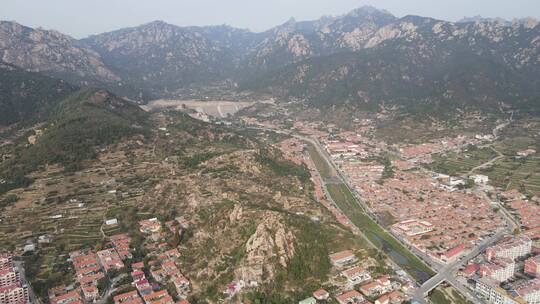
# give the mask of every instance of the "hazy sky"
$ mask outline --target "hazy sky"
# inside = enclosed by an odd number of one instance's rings
[[[301,20],[315,19],[323,15],[337,15],[345,13],[352,9],[365,5],[370,5],[387,10],[399,17],[410,14],[433,17],[446,20],[455,21],[465,16],[481,15],[485,17],[501,17],[508,19],[530,16],[540,18],[540,0],[389,0],[0,0],[0,19],[15,21],[33,27],[40,26],[49,29],[55,29],[79,38],[128,26],[134,26],[156,20],[161,20],[178,25],[211,25],[228,24],[235,27],[246,28],[256,31],[261,31],[282,23],[292,17]]]

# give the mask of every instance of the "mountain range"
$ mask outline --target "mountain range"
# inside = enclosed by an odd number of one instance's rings
[[[419,105],[470,106],[491,106],[534,105],[539,96],[540,32],[539,21],[532,19],[524,19],[511,22],[493,19],[469,18],[456,23],[415,16],[396,17],[386,11],[364,6],[342,16],[326,17],[312,21],[297,21],[292,19],[283,24],[264,32],[256,33],[227,26],[181,27],[158,21],[131,28],[127,28],[78,40],[56,31],[29,28],[14,22],[0,22],[0,58],[5,64],[30,72],[39,72],[53,78],[60,79],[74,86],[104,88],[118,95],[142,102],[159,98],[178,98],[182,90],[191,86],[197,87],[221,84],[229,89],[270,93],[285,99],[300,99],[316,106],[351,104],[376,110],[384,106],[397,106],[410,105],[415,110]]]

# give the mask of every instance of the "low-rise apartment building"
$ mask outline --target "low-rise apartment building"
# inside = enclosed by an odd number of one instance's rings
[[[26,285],[16,284],[12,284],[12,285],[0,287],[0,304],[23,304],[30,303],[28,291],[28,287]]]
[[[526,260],[524,264],[524,271],[525,273],[533,276],[540,277],[540,255],[533,257]]]
[[[509,238],[506,240],[486,249],[486,257],[490,260],[497,258],[506,258],[514,260],[520,257],[526,256],[531,253],[532,243],[531,239],[525,236],[514,238]]]
[[[494,259],[489,263],[483,264],[480,268],[480,275],[488,277],[495,281],[499,282],[503,282],[513,277],[516,269],[516,265],[514,261],[510,259],[498,258],[499,259]]]
[[[538,278],[530,281],[516,289],[516,293],[526,301],[530,304],[539,304],[540,302],[540,278]]]

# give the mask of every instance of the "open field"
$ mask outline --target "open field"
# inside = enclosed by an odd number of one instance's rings
[[[490,184],[504,190],[513,189],[517,189],[524,193],[535,195],[540,195],[540,159],[537,154],[524,158],[520,158],[516,157],[518,152],[528,149],[533,149],[538,150],[538,137],[540,129],[540,122],[527,120],[523,121],[518,121],[505,128],[499,140],[495,141],[490,147],[471,148],[460,153],[450,152],[446,154],[433,155],[434,162],[428,168],[437,172],[456,176],[469,173],[471,169],[476,168],[472,173],[481,174],[489,176]],[[486,167],[477,168],[479,165],[487,163]],[[488,163],[490,160],[495,160],[491,163]]]
[[[500,159],[496,162],[491,167],[480,170],[477,173],[488,175],[492,185],[506,189],[518,189],[524,193],[528,193],[534,195],[540,195],[540,159],[537,153],[525,158],[516,158],[517,152],[529,149],[539,150],[538,143],[538,139],[540,128],[540,123],[535,120],[526,120],[521,122],[516,122],[505,129],[501,139],[494,144],[494,148],[503,154],[504,158]]]
[[[498,155],[492,148],[487,147],[483,148],[472,148],[467,151],[464,151],[460,153],[450,152],[444,155],[440,154],[433,156],[434,162],[429,166],[431,170],[441,173],[452,175],[454,176],[468,173],[472,169],[494,158]]]
[[[478,173],[484,174],[489,176],[491,184],[506,189],[516,189],[538,195],[540,194],[540,159],[536,157],[518,160],[506,157],[498,161],[490,168],[478,171]]]
[[[442,120],[438,120],[429,115],[420,115],[420,117],[396,117],[392,119],[384,120],[380,120],[375,130],[375,137],[382,139],[388,143],[403,143],[418,144],[428,142],[434,139],[446,137],[454,137],[461,135],[473,136],[477,134],[491,134],[493,129],[497,123],[498,117],[494,116],[481,117],[475,114],[466,114],[464,116],[446,121]]]
[[[430,301],[434,304],[473,304],[473,303],[464,298],[456,289],[450,286],[450,287],[439,286],[431,293],[430,297]]]

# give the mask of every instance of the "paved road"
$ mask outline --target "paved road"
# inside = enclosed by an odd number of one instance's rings
[[[477,194],[484,197],[487,201],[492,201],[496,203],[497,203],[500,212],[512,228],[512,232],[516,230],[520,232],[521,228],[520,224],[512,214],[510,214],[508,210],[502,204],[499,200],[493,200],[489,198],[485,191],[481,190],[476,190]]]
[[[445,281],[449,283],[467,298],[475,303],[484,303],[484,301],[471,292],[455,278],[455,273],[459,268],[463,266],[486,249],[486,248],[500,240],[507,233],[503,230],[501,230],[494,235],[477,246],[464,257],[457,261],[451,264],[443,266],[438,262],[425,254],[420,253],[416,250],[412,250],[413,253],[437,271],[436,275],[424,283],[417,291],[415,295],[415,300],[421,303],[427,303],[424,296],[440,284]],[[369,207],[362,200],[358,198],[355,191],[349,187],[347,180],[336,167],[330,159],[326,152],[321,147],[320,143],[313,139],[301,136],[292,135],[298,138],[312,143],[316,148],[319,153],[331,168],[332,168],[338,173],[339,177],[355,196],[361,207],[374,218]]]
[[[14,266],[18,269],[22,283],[27,285],[28,287],[29,296],[30,300],[30,303],[35,304],[41,304],[41,302],[38,297],[37,298],[35,294],[32,287],[29,283],[26,277],[26,275],[24,267],[24,262],[19,260],[15,260],[14,262]]]
[[[472,174],[476,171],[482,169],[488,168],[489,167],[496,162],[501,159],[504,158],[504,155],[500,152],[492,147],[490,147],[495,153],[496,151],[497,156],[490,160],[471,169],[467,174],[467,175],[471,175]]]
[[[299,139],[309,142],[314,145],[317,151],[323,158],[331,168],[335,169],[334,172],[337,172],[338,176],[332,176],[327,178],[323,178],[317,170],[316,173],[323,183],[323,189],[327,198],[335,208],[337,208],[342,214],[346,215],[335,202],[332,197],[328,191],[327,186],[331,184],[344,184],[348,186],[344,181],[342,176],[335,166],[329,159],[320,145],[317,141],[310,138],[305,137],[297,135],[291,135]],[[368,245],[375,249],[379,250],[377,246],[365,235],[361,229],[357,226],[349,219],[351,223],[356,229],[359,235],[366,241]],[[385,253],[381,251],[381,253],[387,257],[395,271],[404,269],[400,266],[395,262]],[[412,277],[408,276],[412,282],[414,280]]]
[[[116,285],[120,280],[129,275],[125,273],[124,273],[112,279],[109,286],[102,296],[101,296],[99,300],[94,303],[99,304],[105,304],[108,302],[107,301],[111,295],[113,293],[117,290]]]
[[[445,266],[433,277],[427,281],[419,288],[415,294],[415,300],[421,303],[425,303],[424,297],[441,283],[445,281],[451,284],[466,296],[470,297],[474,297],[475,303],[483,303],[483,300],[479,299],[476,295],[472,294],[460,283],[455,279],[454,274],[456,271],[482,252],[488,247],[502,239],[507,232],[502,229],[486,240],[477,246],[464,257],[452,263]]]
[[[429,265],[436,265],[437,274],[424,283],[416,292],[413,299],[420,303],[428,303],[425,299],[427,294],[441,283],[445,281],[449,283],[453,286],[461,293],[475,304],[480,303],[485,303],[482,299],[478,298],[475,294],[470,292],[465,286],[456,280],[455,273],[461,267],[486,249],[486,248],[500,240],[507,233],[503,230],[500,230],[494,235],[477,246],[466,255],[459,260],[447,265],[441,267],[440,263],[435,263],[435,261],[424,254],[419,254],[415,251],[411,252],[424,261]],[[332,176],[331,181],[341,180],[351,191],[356,197],[356,192],[350,189],[349,185],[326,153],[321,147],[319,142],[311,138],[299,135],[286,131],[267,129],[262,129],[268,131],[273,131],[278,133],[290,135],[302,140],[309,142],[314,145],[317,150],[329,167],[335,170],[339,176]],[[357,199],[361,207],[373,218],[369,208],[363,201]],[[327,192],[327,196],[331,198]]]

